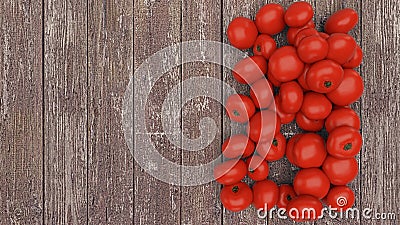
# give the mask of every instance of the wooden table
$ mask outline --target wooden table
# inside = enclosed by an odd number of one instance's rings
[[[210,224],[290,224],[289,220],[257,219],[253,208],[240,213],[232,213],[223,209],[218,198],[221,187],[214,182],[197,187],[180,187],[161,182],[146,173],[136,164],[125,142],[121,124],[121,107],[125,89],[136,68],[150,55],[174,43],[201,39],[227,42],[225,31],[230,20],[238,16],[252,17],[265,2],[250,0],[157,0],[49,1],[3,0],[0,4],[0,69],[0,163],[2,167],[0,175],[0,224],[189,224],[197,225]],[[399,155],[400,69],[399,65],[400,43],[400,6],[397,0],[371,1],[308,0],[316,10],[315,20],[317,27],[321,28],[328,15],[339,9],[350,7],[358,11],[360,18],[359,24],[351,33],[362,47],[365,57],[359,70],[365,82],[364,96],[353,106],[361,116],[364,146],[358,158],[360,174],[350,186],[355,190],[357,198],[355,206],[360,209],[371,208],[380,212],[396,212],[396,220],[370,220],[363,218],[352,220],[323,219],[314,224],[399,224]],[[181,121],[186,137],[197,138],[200,134],[198,126],[200,118],[209,117],[214,119],[218,127],[218,133],[212,143],[199,153],[188,153],[171,144],[163,133],[160,116],[162,102],[169,91],[184,80],[195,76],[208,75],[222,80],[234,86],[239,92],[248,93],[248,88],[235,83],[227,69],[208,63],[191,63],[179,67],[166,74],[156,83],[146,109],[147,127],[156,148],[171,161],[188,164],[204,163],[219,155],[222,140],[229,135],[228,123],[220,104],[207,98],[195,98],[183,107]],[[290,182],[295,172],[286,161],[271,164],[271,179],[280,183]],[[300,131],[294,124],[284,128],[287,135]],[[276,1],[288,7],[291,0]],[[285,36],[279,35],[281,45]]]

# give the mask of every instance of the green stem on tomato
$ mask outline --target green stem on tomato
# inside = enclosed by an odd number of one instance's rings
[[[343,149],[347,151],[350,150],[351,150],[352,146],[352,144],[351,143],[347,143],[347,145],[346,143]]]

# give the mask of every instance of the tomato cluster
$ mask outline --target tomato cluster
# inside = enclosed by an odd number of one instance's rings
[[[233,46],[242,50],[251,49],[254,55],[237,62],[232,74],[239,83],[250,85],[250,96],[240,94],[230,95],[226,102],[226,111],[231,120],[246,125],[248,134],[236,134],[225,140],[222,147],[222,153],[227,160],[213,169],[216,181],[223,185],[220,197],[225,208],[232,211],[241,211],[252,205],[257,209],[268,210],[276,205],[280,208],[284,208],[289,212],[296,210],[300,215],[287,214],[296,221],[315,219],[319,216],[324,203],[338,210],[343,210],[353,206],[355,199],[354,192],[347,186],[358,174],[358,165],[355,157],[362,147],[362,137],[360,133],[360,120],[357,113],[348,106],[358,100],[364,90],[362,78],[354,69],[360,65],[362,60],[362,50],[348,33],[357,24],[358,16],[354,10],[348,8],[338,11],[329,17],[325,24],[324,32],[318,32],[312,19],[314,14],[312,6],[306,2],[295,2],[285,10],[281,5],[273,3],[264,5],[257,13],[254,21],[243,17],[235,18],[230,24],[227,31],[228,39]],[[269,162],[281,159],[285,156],[294,165],[300,168],[294,179],[293,184],[283,184],[279,185],[268,179]],[[280,131],[280,125],[295,122],[305,132],[293,135],[288,141]],[[272,35],[282,32],[288,25],[287,38],[289,45],[278,48]],[[303,208],[314,208],[317,215],[301,215]],[[251,187],[242,180],[247,176],[255,182]],[[340,198],[346,198],[346,204],[341,204]]]

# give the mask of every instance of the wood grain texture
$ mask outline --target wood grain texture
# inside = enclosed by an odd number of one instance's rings
[[[121,121],[122,110],[122,102],[128,82],[133,73],[133,1],[88,1],[88,74],[89,78],[88,87],[88,111],[89,115],[88,140],[88,224],[131,224],[133,220],[133,157],[125,142]]]
[[[0,2],[0,162],[2,166],[0,174],[0,224],[41,224],[43,211],[43,194],[42,153],[43,149],[42,142],[43,137],[42,128],[42,56],[42,22],[41,18],[42,12],[42,6],[40,2],[36,3],[24,1],[7,1]]]

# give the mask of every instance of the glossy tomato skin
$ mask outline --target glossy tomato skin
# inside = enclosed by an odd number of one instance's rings
[[[360,123],[361,125],[360,119],[356,112],[353,109],[349,108],[339,108],[332,110],[332,111],[325,121],[325,127],[328,133],[329,132],[330,132],[337,127],[342,126],[350,126],[358,130],[360,129]]]
[[[247,184],[243,182],[240,182],[235,184],[224,186],[221,191],[220,195],[220,199],[225,208],[229,210],[234,212],[238,212],[243,210],[250,206],[253,200],[253,194],[251,189]]]
[[[328,93],[327,92],[327,96],[331,102],[339,106],[344,106],[352,104],[360,98],[363,92],[364,88],[363,82],[361,76],[355,71],[351,69],[345,69],[343,79],[339,87],[332,91]]]
[[[250,119],[250,120],[247,126],[247,133],[251,140],[255,142],[268,142],[272,140],[275,135],[276,132],[280,132],[277,130],[278,124],[280,127],[280,122],[278,117],[277,117],[276,113],[270,110],[263,110],[258,112]]]
[[[259,181],[264,180],[268,177],[269,169],[267,162],[261,156],[255,155],[246,160],[247,168],[248,166],[247,173],[248,177],[255,181]]]
[[[307,28],[298,32],[298,33],[295,38],[294,45],[294,46],[298,47],[301,41],[307,37],[317,36],[318,38],[319,34],[318,31],[314,28]]]
[[[273,181],[269,180],[262,180],[264,181],[259,181],[254,184],[253,189],[253,193],[254,197],[253,200],[253,204],[256,209],[266,209],[268,210],[275,206],[278,200],[279,194],[279,189],[278,187]]]
[[[304,91],[306,91],[310,90],[310,89],[306,81],[306,74],[307,74],[310,67],[310,65],[309,64],[305,64],[302,74],[297,78],[297,81]]]
[[[329,154],[337,158],[341,159],[352,158],[360,152],[362,144],[362,137],[359,131],[353,127],[347,126],[341,126],[336,128],[330,132],[327,141],[327,150]]]
[[[358,166],[357,162],[355,158],[343,159],[339,159],[328,155],[322,167],[323,170],[330,180],[331,184],[336,185],[345,185],[351,182],[357,176],[358,172]]]
[[[280,87],[281,83],[281,82],[276,79],[272,74],[268,74],[267,76],[268,80],[272,83],[274,87]]]
[[[324,121],[323,119],[319,120],[313,120],[308,118],[300,111],[296,113],[296,121],[297,125],[303,130],[306,131],[310,131],[314,132],[318,131],[322,129],[324,125]]]
[[[302,2],[296,2],[290,5],[286,11],[284,17],[285,23],[290,27],[301,27],[307,24],[307,22],[311,20],[314,14],[312,6],[309,3],[300,1]]]
[[[307,195],[300,195],[288,203],[287,210],[288,216],[292,219],[297,222],[308,221],[316,220],[317,219],[321,216],[322,212],[323,206],[320,200],[313,196]],[[310,209],[312,210],[307,210]]]
[[[278,81],[283,82],[287,82],[296,79],[302,72],[304,68],[304,64],[299,58],[294,47],[290,46],[284,46],[284,47],[277,49],[272,55],[269,61],[268,65],[269,73],[273,75]]]
[[[319,93],[312,92],[308,92],[304,95],[303,104],[301,110],[302,112],[307,118],[317,120],[325,119],[330,113],[332,109],[332,105],[328,98],[324,95]]]
[[[266,60],[261,56],[252,56],[243,59],[237,63],[234,67],[234,71],[231,72],[233,76],[239,83],[244,84],[251,84],[258,80],[262,78],[264,78],[264,76],[267,72],[267,68],[268,68]]]
[[[326,152],[325,144],[323,138],[319,135],[315,133],[305,133],[298,139],[294,145],[292,150],[293,158],[297,166],[301,168],[305,168],[320,167],[323,163],[327,155],[327,150]]]
[[[287,158],[290,163],[296,166],[298,166],[296,160],[295,162],[294,151],[294,147],[297,142],[304,134],[300,133],[291,137],[288,141],[286,147],[286,151],[285,153]]]
[[[355,195],[353,191],[349,187],[345,186],[335,186],[330,189],[330,190],[327,195],[325,201],[327,206],[328,206],[333,209],[337,209],[339,211],[343,211],[343,212],[354,205],[355,201]]]
[[[270,148],[268,152],[260,150],[257,149],[257,153],[263,157],[264,156],[267,161],[276,161],[281,159],[285,155],[286,147],[286,138],[283,136],[281,132],[277,132],[271,144]]]
[[[277,95],[274,97],[275,101],[275,110],[280,119],[281,124],[287,124],[293,121],[295,117],[295,114],[291,113],[287,113],[282,110],[281,101],[279,95]]]
[[[325,32],[329,34],[336,33],[347,33],[355,27],[358,21],[358,16],[357,12],[352,9],[348,8],[346,8],[336,12],[328,18],[324,27]]]
[[[236,158],[241,157],[245,158],[248,157],[253,154],[255,147],[255,145],[253,141],[252,141],[246,136],[242,134],[235,134],[237,135],[233,135],[225,140],[222,146],[222,151],[223,155],[227,158]]]
[[[325,59],[328,53],[328,43],[326,40],[319,36],[310,36],[303,39],[302,40],[299,44],[297,50],[299,57],[304,63],[312,63]]]
[[[279,103],[281,108],[285,113],[289,113],[294,114],[299,111],[302,105],[303,101],[303,91],[300,85],[295,81],[289,81],[291,82],[286,82],[281,85],[279,92],[279,97],[280,101]]]
[[[315,28],[315,25],[313,21],[311,19],[307,24],[302,27],[289,27],[287,34],[287,40],[290,45],[293,45],[295,43],[295,39],[298,33],[302,30],[308,28]]]
[[[352,69],[357,67],[360,66],[362,62],[363,54],[361,47],[358,45],[357,44],[355,53],[354,55],[349,61],[342,65],[344,69],[345,68]]]
[[[236,47],[236,48],[244,50],[245,49],[251,48],[256,40],[258,33],[257,27],[253,21],[247,18],[243,17],[238,17],[234,19],[233,19],[229,25],[228,24],[227,33],[228,39],[232,46]]]
[[[245,95],[239,94],[234,94],[230,96],[229,96],[226,102],[226,111],[230,119],[233,121],[241,123],[245,123],[254,115],[255,111],[255,107],[253,102],[252,99]]]
[[[295,191],[297,195],[310,195],[320,199],[324,198],[327,194],[330,188],[330,182],[328,178],[323,171],[318,168],[310,168],[306,169],[301,169],[296,175],[293,182],[293,186]]]
[[[257,38],[254,44],[253,51],[254,55],[260,55],[264,57],[265,59],[269,59],[272,54],[276,49],[277,48],[275,40],[269,35],[267,34],[260,34]]]
[[[264,78],[263,78],[251,84],[250,95],[250,96],[256,107],[259,108],[264,109],[269,107],[274,99],[273,92],[272,88],[268,80]]]
[[[341,66],[335,62],[331,60],[322,60],[313,64],[308,71],[306,77],[306,81],[310,89],[316,92],[321,93],[327,93],[332,91],[336,89],[341,83],[343,79],[344,72]]]
[[[281,5],[273,3],[269,3],[271,4],[267,4],[260,8],[255,17],[255,23],[260,33],[272,35],[279,33],[283,30],[285,26],[284,17],[284,9]]]
[[[278,208],[281,208],[286,209],[287,206],[292,199],[296,198],[297,195],[296,194],[292,185],[288,184],[283,184],[279,186],[279,197],[276,205],[277,205]]]
[[[341,33],[335,33],[330,35],[330,36],[327,40],[329,47],[328,56],[327,54],[327,59],[330,59],[336,62],[341,65],[344,64],[350,60],[354,55],[356,51],[356,47],[357,45],[354,39],[349,35]]]
[[[246,163],[242,160],[238,160],[234,159],[235,160],[229,160],[218,165],[214,167],[214,177],[218,183],[225,185],[231,185],[237,183],[245,177],[247,173],[247,167]]]
[[[321,37],[325,39],[327,39],[331,36],[329,34],[322,32],[318,32]]]

